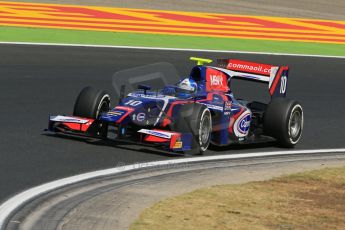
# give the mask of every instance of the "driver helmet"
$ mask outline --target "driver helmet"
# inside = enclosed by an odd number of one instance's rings
[[[194,80],[189,78],[186,78],[184,79],[177,84],[177,86],[182,92],[189,93],[195,93],[197,89],[197,84]]]

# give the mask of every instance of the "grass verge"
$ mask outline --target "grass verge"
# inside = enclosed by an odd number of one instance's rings
[[[108,45],[133,46],[158,47],[204,49],[224,50],[245,51],[268,52],[286,53],[307,54],[345,56],[345,45],[339,44],[312,43],[259,40],[221,38],[217,38],[190,36],[182,36],[151,34],[121,33],[109,32],[86,31],[54,29],[11,27],[0,26],[0,41],[32,42],[55,43],[66,43],[85,44]]]
[[[247,183],[243,185],[223,185],[197,190],[193,192],[161,201],[152,207],[145,210],[137,221],[130,228],[135,230],[142,229],[315,229],[345,229],[345,167],[331,168],[276,178],[268,181]]]

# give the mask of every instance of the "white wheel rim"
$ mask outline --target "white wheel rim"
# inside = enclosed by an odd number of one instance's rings
[[[288,129],[290,140],[292,144],[296,144],[299,140],[301,136],[303,128],[303,111],[301,106],[297,104],[297,105],[294,106],[291,112],[290,119],[289,117]]]
[[[201,150],[202,151],[206,151],[208,147],[211,133],[212,126],[212,122],[209,110],[207,109],[205,109],[202,114],[199,129],[199,139]],[[205,116],[206,113],[209,113],[209,116]]]

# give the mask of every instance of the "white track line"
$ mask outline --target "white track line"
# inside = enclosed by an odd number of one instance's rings
[[[284,56],[308,57],[327,58],[345,59],[345,56],[318,55],[300,54],[279,53],[263,52],[238,51],[230,50],[219,50],[197,49],[193,49],[175,48],[153,47],[130,46],[123,46],[103,45],[81,44],[71,44],[65,43],[67,44],[59,43],[43,43],[21,42],[4,42],[0,41],[0,44],[7,45],[20,45],[43,46],[53,46],[76,47],[80,47],[101,48],[105,48],[126,49],[130,49],[151,50],[174,51],[178,51],[199,52],[222,53],[231,53],[246,54],[261,55]]]
[[[4,229],[7,220],[15,210],[16,210],[21,206],[31,200],[41,195],[65,186],[80,182],[91,179],[113,175],[141,168],[145,168],[185,163],[201,162],[223,160],[247,158],[264,157],[282,155],[299,155],[304,154],[327,153],[345,153],[345,149],[329,149],[309,150],[287,151],[264,152],[240,154],[222,155],[202,157],[186,158],[174,160],[170,160],[151,162],[134,164],[125,166],[96,171],[82,174],[57,180],[29,189],[14,196],[0,205],[0,229]]]

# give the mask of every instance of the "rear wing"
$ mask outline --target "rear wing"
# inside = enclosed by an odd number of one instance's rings
[[[218,59],[218,67],[220,67],[228,70],[232,78],[236,78],[261,82],[269,84],[268,85],[269,92],[272,97],[285,97],[286,95],[289,66],[276,66],[240,60],[232,59]]]

